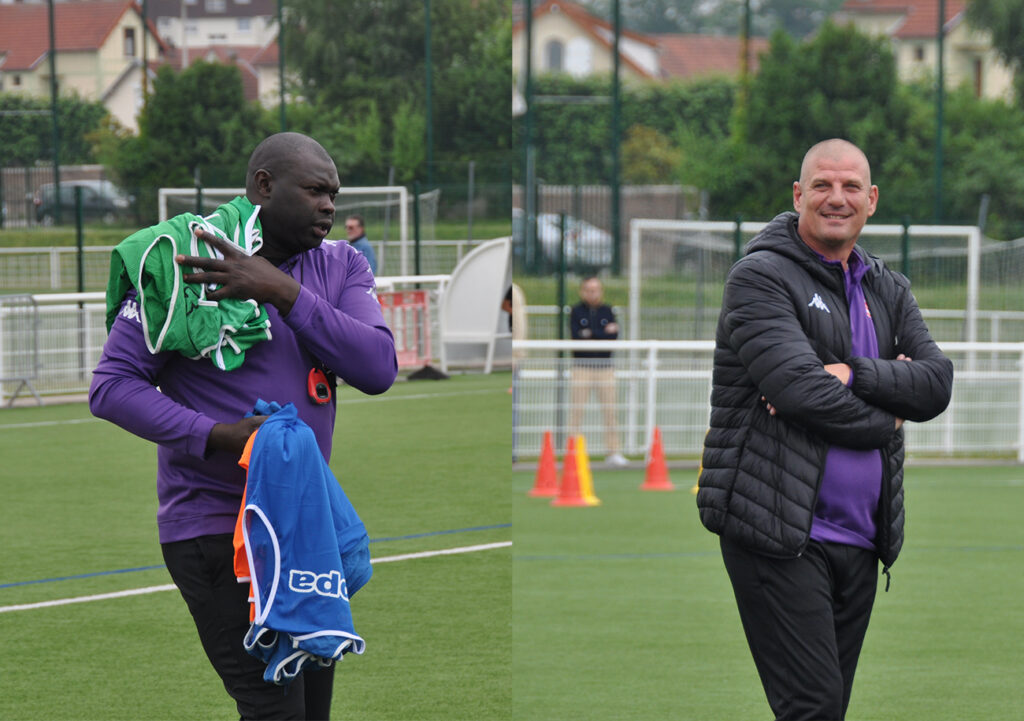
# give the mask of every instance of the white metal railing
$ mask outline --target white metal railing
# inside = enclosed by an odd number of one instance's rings
[[[24,362],[24,349],[32,345],[37,356],[31,387],[42,396],[81,394],[87,392],[93,370],[98,362],[107,336],[105,323],[106,305],[104,292],[85,293],[48,293],[31,295],[34,306],[31,310],[37,319],[30,329],[20,318],[28,311],[24,305],[8,306],[3,303],[5,296],[0,296],[0,407],[10,402],[20,386],[13,378],[7,380],[3,370]],[[393,291],[420,288],[428,292],[429,312],[423,316],[424,327],[419,330],[419,337],[429,336],[439,340],[437,306],[451,276],[441,274],[426,276],[384,276],[376,279],[378,290]],[[435,341],[431,348],[440,347]]]
[[[698,457],[707,428],[714,345],[713,341],[523,341],[514,343],[517,356],[514,386],[513,451],[515,457],[537,457],[545,431],[551,431],[557,440],[580,431],[586,436],[588,449],[599,454],[607,451],[603,420],[596,397],[590,397],[579,428],[569,428],[571,388],[571,350],[612,350],[617,395],[615,411],[623,452],[642,455],[649,447],[655,426],[660,428],[667,453]],[[955,364],[953,395],[947,410],[930,423],[906,425],[908,454],[947,456],[1011,456],[1024,463],[1024,343],[981,343],[943,342],[942,348]]]
[[[36,293],[47,290],[56,292],[74,289],[77,285],[78,248],[72,247],[15,247],[0,249],[0,293]],[[466,254],[486,240],[422,240],[420,244],[420,267],[422,275],[450,273]],[[111,252],[115,246],[85,246],[82,251],[85,288],[104,288],[109,277]],[[397,257],[403,246],[400,240],[372,240],[371,244],[377,254],[380,268],[398,270],[401,262]],[[406,266],[414,263],[414,257],[405,261]],[[394,262],[388,258],[395,254]],[[415,254],[415,246],[410,250]]]
[[[1024,311],[1006,310],[978,310],[975,314],[976,323],[974,332],[986,342],[999,343],[1011,343],[1024,342]],[[966,324],[968,313],[961,309],[946,309],[922,308],[921,313],[938,343],[966,341]],[[529,323],[532,336],[540,340],[549,334],[553,337],[558,319],[558,305],[526,305],[525,310],[529,321],[538,321]],[[660,312],[676,315],[688,313],[692,308],[642,308],[641,314]],[[704,308],[704,313],[710,320],[707,328],[713,333],[719,312],[717,308]],[[613,310],[619,319],[629,318],[633,315],[627,307],[615,306]],[[625,329],[624,335],[632,336],[628,328],[630,321],[620,323]],[[563,309],[564,316],[568,318],[569,306]]]

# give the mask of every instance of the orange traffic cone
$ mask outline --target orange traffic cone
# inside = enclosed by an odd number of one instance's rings
[[[575,440],[571,435],[568,440],[566,454],[563,460],[562,469],[562,478],[558,496],[551,501],[551,506],[585,506],[590,505],[582,494],[579,479],[575,446]]]
[[[532,497],[555,497],[558,493],[558,484],[556,464],[551,435],[551,431],[545,431],[543,439],[541,452],[536,475],[534,488],[528,493]]]
[[[655,427],[651,449],[646,468],[646,475],[641,490],[649,490],[670,491],[675,489],[669,479],[662,443],[660,429]]]
[[[594,495],[593,478],[591,469],[584,436],[581,434],[577,436],[576,452],[577,450],[577,468],[581,491],[581,493],[589,505],[600,505],[601,501]]]

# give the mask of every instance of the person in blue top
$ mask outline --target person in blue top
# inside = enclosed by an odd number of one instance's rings
[[[620,451],[616,417],[617,411],[614,368],[611,350],[574,350],[571,382],[570,433],[574,435],[579,433],[587,401],[592,393],[597,393],[604,421],[604,442],[607,453],[605,459],[610,465],[625,466],[627,461]],[[603,285],[597,276],[588,276],[582,280],[580,287],[580,302],[572,308],[570,319],[571,338],[575,340],[614,340],[618,338],[619,327],[613,309],[603,301]]]
[[[377,270],[377,261],[375,253],[371,244],[366,236],[363,216],[356,214],[348,216],[345,221],[345,228],[347,237],[349,244],[361,253],[367,260],[370,266],[371,272],[376,276]]]
[[[769,704],[777,721],[840,721],[846,717],[855,672],[876,595],[879,560],[886,578],[904,543],[903,424],[930,420],[945,410],[951,395],[953,367],[929,334],[907,280],[857,245],[862,230],[880,197],[865,154],[848,140],[830,139],[814,145],[806,154],[792,192],[795,211],[778,215],[750,243],[727,277],[716,335],[709,430],[705,438],[697,500],[702,524],[719,535],[724,564],[732,584],[743,628]]]

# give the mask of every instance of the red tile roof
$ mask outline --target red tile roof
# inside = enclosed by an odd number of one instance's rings
[[[80,2],[67,2],[55,3],[55,44],[58,51],[84,51],[100,49],[123,15],[131,9],[141,15],[138,4],[132,0],[87,0]],[[49,17],[47,4],[0,4],[0,56],[5,56],[0,68],[6,71],[17,70],[30,70],[46,57],[49,47]],[[164,48],[151,21],[149,27],[151,35],[160,48]]]
[[[898,38],[930,38],[936,36],[938,28],[939,0],[846,0],[838,12],[849,15],[893,13],[904,15],[903,21],[897,27],[893,35]],[[948,30],[951,23],[962,21],[963,13],[967,4],[962,0],[946,0],[944,23]]]
[[[276,41],[263,47],[219,45],[211,46],[189,46],[187,50],[190,64],[200,59],[210,62],[236,65],[241,73],[244,97],[248,100],[259,100],[259,84],[258,67],[269,65],[277,67],[278,50]],[[172,47],[165,53],[164,62],[176,70],[182,69],[182,48]]]
[[[534,22],[539,17],[552,12],[561,12],[587,33],[600,45],[610,50],[613,43],[612,36],[615,30],[611,24],[591,14],[580,6],[566,0],[547,0],[533,8]],[[630,39],[653,47],[657,45],[656,41],[651,36],[629,31],[620,27],[621,37]],[[641,76],[651,77],[651,73],[623,54],[620,48],[620,54],[623,64]],[[513,32],[520,32],[525,26],[525,20],[521,20],[515,24]]]
[[[689,78],[713,75],[739,76],[741,68],[741,46],[739,37],[684,34],[660,34],[655,36],[662,51],[661,58],[661,67],[664,75],[668,77]],[[769,49],[769,42],[766,38],[752,37],[749,42],[750,72],[756,72],[758,65],[758,56]]]

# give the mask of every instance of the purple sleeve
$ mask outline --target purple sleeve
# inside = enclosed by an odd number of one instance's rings
[[[368,394],[379,394],[390,388],[396,377],[398,369],[393,337],[384,320],[380,304],[374,291],[375,284],[366,259],[359,254],[348,266],[345,282],[336,306],[303,286],[292,308],[283,320],[295,333],[307,350],[317,357],[346,383]]]
[[[211,418],[188,408],[167,397],[156,388],[156,378],[166,359],[166,353],[150,354],[146,346],[141,324],[123,311],[115,320],[94,373],[89,392],[89,408],[95,416],[108,420],[141,437],[172,449],[200,457],[204,456],[208,437],[215,421]],[[135,308],[135,301],[129,298],[122,307]]]

